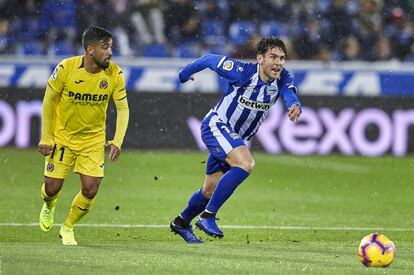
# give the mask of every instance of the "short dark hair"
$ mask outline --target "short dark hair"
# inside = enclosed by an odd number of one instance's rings
[[[95,26],[92,26],[85,30],[82,36],[82,44],[85,50],[86,50],[89,44],[98,42],[102,40],[108,40],[112,38],[112,36],[111,32],[103,28]]]
[[[278,47],[283,51],[285,55],[287,55],[287,51],[286,47],[284,43],[280,38],[274,36],[270,36],[262,39],[261,39],[257,45],[257,53],[263,55],[269,50],[274,49],[272,48]]]

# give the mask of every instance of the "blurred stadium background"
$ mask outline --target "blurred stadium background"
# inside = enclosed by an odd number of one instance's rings
[[[135,1],[117,0],[106,1],[90,0],[27,0],[18,2],[3,0],[1,4],[0,27],[0,87],[1,109],[0,146],[30,147],[37,144],[42,94],[48,78],[55,65],[64,57],[83,53],[80,43],[82,31],[90,25],[99,25],[110,29],[115,37],[115,60],[124,69],[133,114],[125,145],[132,148],[148,149],[204,149],[197,135],[199,121],[217,99],[226,82],[209,70],[201,72],[193,83],[179,84],[177,72],[192,59],[206,53],[226,54],[242,60],[255,60],[255,45],[260,37],[273,34],[282,37],[288,45],[288,60],[286,67],[292,71],[305,107],[302,122],[296,125],[290,124],[283,118],[280,106],[272,110],[272,118],[260,132],[252,146],[271,153],[326,154],[337,152],[347,155],[358,154],[372,156],[388,154],[403,156],[414,150],[413,132],[414,112],[409,98],[414,95],[414,0],[334,0],[290,1],[284,0],[262,1],[241,1],[185,0],[166,1],[148,0]],[[112,130],[113,121],[110,117],[108,129]]]
[[[186,273],[189,261],[203,273],[220,273],[238,270],[242,273],[297,273],[309,270],[316,274],[361,272],[362,265],[357,262],[356,250],[359,240],[372,229],[379,228],[397,243],[397,263],[392,266],[397,273],[413,270],[413,225],[412,214],[414,195],[412,188],[414,137],[414,0],[271,0],[267,1],[191,0],[158,1],[96,0],[0,0],[0,186],[4,191],[0,196],[0,270],[11,273],[90,272],[100,265],[104,272]],[[108,165],[105,180],[93,213],[84,220],[78,239],[83,247],[63,253],[54,234],[52,238],[34,230],[41,204],[38,194],[42,178],[43,158],[35,151],[40,135],[41,104],[47,80],[57,63],[65,57],[84,53],[80,44],[81,32],[91,24],[109,28],[115,36],[114,60],[125,71],[131,116],[124,146],[125,151],[116,166]],[[287,68],[293,72],[303,106],[303,116],[297,124],[290,123],[281,104],[276,105],[251,144],[257,163],[257,170],[226,205],[220,215],[229,234],[223,240],[210,243],[203,249],[188,248],[176,237],[166,232],[169,221],[185,204],[188,197],[202,182],[206,154],[199,136],[199,122],[216,102],[226,82],[208,69],[196,75],[195,81],[181,85],[177,79],[178,71],[194,58],[206,53],[225,54],[238,59],[254,61],[256,42],[265,35],[281,36],[288,46]],[[61,222],[78,187],[78,177],[71,175],[59,205],[56,221]],[[109,106],[108,133],[112,137],[115,121],[114,107]],[[130,228],[116,227],[135,224],[151,226]],[[98,257],[87,263],[91,252]],[[241,225],[251,229],[230,228],[234,225]],[[72,262],[72,258],[81,262],[81,267]],[[260,226],[274,226],[271,231]]]
[[[374,61],[387,60],[414,61],[413,34],[414,0],[323,0],[297,1],[285,0],[243,1],[219,0],[108,0],[24,0],[20,1],[2,0],[0,4],[0,54],[37,55],[46,55],[50,56],[82,54],[80,39],[83,30],[92,25],[98,25],[111,30],[115,34],[117,44],[115,54],[127,57],[197,57],[206,52],[229,55],[244,59],[255,58],[255,45],[260,36],[275,35],[283,37],[288,45],[290,59],[305,60],[340,61],[353,60]]]

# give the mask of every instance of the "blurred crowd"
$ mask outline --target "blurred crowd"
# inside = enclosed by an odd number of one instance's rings
[[[102,26],[112,31],[115,39],[114,54],[122,56],[151,57],[197,57],[205,53],[227,54],[235,58],[250,59],[256,56],[255,45],[262,36],[275,35],[281,37],[288,46],[288,58],[297,60],[375,61],[396,59],[403,61],[414,61],[414,0],[272,0],[250,1],[228,0],[58,0],[0,0],[0,54],[35,55],[73,55],[82,53],[81,38],[83,30],[92,25]]]

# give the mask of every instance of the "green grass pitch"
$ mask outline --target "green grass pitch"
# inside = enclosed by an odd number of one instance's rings
[[[206,242],[202,245],[188,245],[170,232],[167,226],[172,218],[182,210],[191,194],[202,184],[207,153],[189,152],[170,152],[124,151],[116,164],[106,163],[106,172],[94,208],[81,222],[75,231],[79,247],[63,247],[58,237],[59,226],[55,226],[49,233],[42,233],[36,224],[42,203],[39,192],[43,177],[43,157],[33,149],[25,150],[2,148],[0,154],[0,274],[200,274],[342,274],[369,273],[412,274],[414,267],[414,187],[414,161],[411,157],[403,158],[384,157],[378,158],[331,156],[316,156],[304,157],[255,153],[256,165],[255,171],[239,188],[218,214],[226,237],[220,240],[207,238],[200,230],[195,233]],[[367,269],[358,261],[357,248],[362,237],[376,231],[385,234],[396,244],[397,252],[394,263],[388,269]],[[56,209],[55,222],[61,224],[80,185],[78,175],[72,174],[67,179]]]

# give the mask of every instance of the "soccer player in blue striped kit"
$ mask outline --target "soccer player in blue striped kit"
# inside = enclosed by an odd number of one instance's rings
[[[279,96],[283,97],[290,121],[297,121],[301,114],[301,104],[297,97],[292,75],[284,67],[287,52],[286,47],[282,40],[276,37],[268,37],[262,39],[257,45],[257,64],[243,63],[223,56],[208,54],[194,61],[180,71],[179,78],[182,83],[192,80],[194,74],[204,69],[209,68],[228,80],[228,87],[215,107],[208,112],[201,124],[201,136],[210,153],[206,165],[206,174],[203,187],[195,192],[191,197],[185,209],[171,222],[170,227],[173,232],[179,235],[188,243],[203,243],[195,236],[190,222],[198,215],[202,213],[194,225],[208,235],[220,238],[225,236],[216,223],[216,215],[219,209],[233,193],[236,189],[250,174],[255,166],[255,162],[245,143],[253,137],[268,114],[270,107],[274,105]]]

